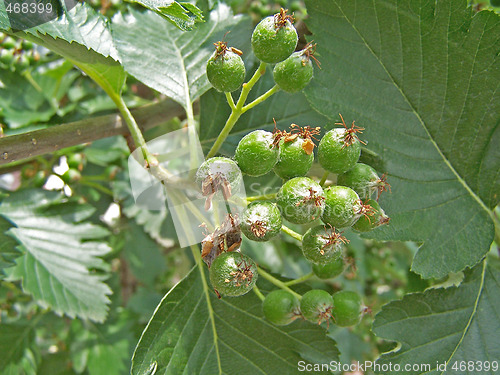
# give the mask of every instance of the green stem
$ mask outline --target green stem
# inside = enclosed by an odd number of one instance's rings
[[[276,85],[260,96],[253,101],[242,108],[242,112],[244,113],[250,109],[261,103],[266,100],[275,93],[279,91],[281,89]]]
[[[320,183],[319,181],[319,185],[323,187],[328,177],[330,172],[329,171],[325,171],[325,172],[322,177]]]
[[[235,109],[235,104],[232,96],[230,92],[225,92],[225,95],[228,103],[232,111],[233,110]]]
[[[294,291],[290,288],[283,282],[273,276],[269,273],[263,270],[262,268],[258,267],[258,272],[260,276],[261,276],[276,286],[291,293],[292,294],[300,300],[302,296]]]
[[[238,110],[242,110],[244,104],[251,90],[256,83],[264,74],[265,73],[267,64],[262,62],[261,62],[258,68],[252,77],[248,82],[243,84],[243,87],[240,96],[236,105],[236,109]]]
[[[258,288],[256,284],[253,288],[253,291],[261,301],[264,301],[265,297],[261,292],[259,288]]]
[[[304,282],[308,280],[314,276],[314,273],[311,272],[311,273],[305,275],[301,277],[284,283],[285,285],[289,286],[298,284]]]
[[[224,126],[209,152],[206,157],[207,159],[213,157],[219,150],[221,146],[228,136],[234,126],[240,117],[244,113],[243,106],[247,98],[250,91],[256,83],[265,72],[266,68],[266,64],[261,62],[258,68],[252,77],[248,82],[243,84],[243,87],[239,98]],[[226,93],[226,98],[230,101]],[[229,103],[230,107],[232,105]]]
[[[288,235],[293,238],[299,241],[302,241],[302,238],[303,236],[289,228],[284,225],[283,224],[281,230]]]
[[[277,193],[272,193],[270,194],[266,194],[257,196],[247,197],[246,200],[247,202],[251,202],[259,200],[271,200],[276,198]]]

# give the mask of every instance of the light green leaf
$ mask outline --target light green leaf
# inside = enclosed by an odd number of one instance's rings
[[[197,374],[201,375],[226,374],[298,374],[297,365],[300,360],[305,360],[311,363],[325,358],[329,360],[338,360],[338,353],[334,341],[326,337],[324,329],[308,322],[295,322],[288,326],[277,327],[265,320],[262,313],[262,302],[251,292],[243,297],[218,299],[212,292],[210,298],[213,309],[217,334],[218,354],[214,345],[213,332],[199,270],[195,267],[190,274],[168,293],[158,306],[142,336],[133,356],[132,374]],[[222,369],[220,373],[218,367],[218,355]],[[266,285],[260,285],[266,291]]]
[[[14,366],[16,364],[21,361],[26,350],[34,343],[35,333],[33,324],[27,321],[23,322],[13,323],[4,323],[0,324],[0,371],[5,370],[10,365]]]
[[[272,131],[274,127],[273,117],[275,119],[279,128],[283,129],[287,128],[293,123],[301,125],[319,126],[325,124],[327,119],[316,112],[307,101],[302,93],[293,94],[278,92],[253,109],[243,114],[231,131],[230,135],[224,143],[220,151],[223,154],[232,156],[239,141],[242,137],[253,130],[261,129]],[[224,94],[212,89],[203,95],[200,102],[200,138],[204,149],[210,148],[221,131],[231,112]],[[264,93],[274,85],[271,68],[266,73],[253,88],[246,103],[248,103]],[[238,96],[234,95],[235,101]]]
[[[386,240],[411,240],[423,243],[413,261],[412,269],[426,278],[441,277],[474,265],[488,252],[494,233],[491,210],[500,200],[500,126],[500,60],[497,55],[500,48],[500,16],[491,12],[473,13],[462,0],[424,2],[388,0],[375,1],[361,0],[307,1],[310,27],[323,68],[306,90],[306,96],[314,108],[335,122],[341,112],[349,125],[353,120],[366,129],[360,138],[367,141],[369,149],[379,154],[385,163],[392,187],[392,194],[383,194],[380,203],[392,219],[390,224],[369,234],[374,238]]]
[[[231,31],[228,37],[230,45],[243,49],[245,53],[249,51],[250,19],[240,16],[234,16],[228,6],[221,4],[211,13],[206,23],[202,24],[194,31],[187,33],[183,32],[167,22],[161,17],[151,12],[141,13],[131,10],[129,15],[125,16],[118,14],[113,18],[112,32],[125,70],[150,87],[166,95],[186,107],[211,87],[206,76],[206,64],[214,49],[213,43],[221,39],[226,32]]]
[[[404,371],[405,374],[444,374],[444,368],[437,370],[436,365],[447,364],[447,373],[464,373],[477,375],[497,373],[492,370],[485,371],[477,367],[476,361],[491,362],[500,359],[500,339],[498,335],[500,331],[500,268],[497,260],[492,259],[488,265],[485,261],[466,273],[466,278],[459,287],[452,287],[445,289],[432,289],[423,293],[409,294],[400,301],[394,301],[384,306],[381,312],[376,315],[373,327],[375,334],[383,338],[400,342],[401,346],[398,350],[385,354],[377,360],[378,364],[387,366],[391,362],[393,368],[398,363],[402,369],[405,364],[430,364],[430,368],[417,371]],[[471,371],[454,371],[451,366],[462,361],[473,361],[476,367]],[[388,371],[383,374],[396,374],[402,372]]]
[[[118,56],[106,21],[103,16],[96,12],[86,3],[78,3],[75,7],[68,11],[67,10],[57,19],[26,30],[22,32],[14,32],[10,27],[5,10],[0,7],[0,29],[17,36],[31,41],[45,47],[62,56],[85,72],[103,88],[108,94],[120,92],[125,81],[126,75],[118,61]]]
[[[193,4],[186,2],[179,2],[171,0],[131,0],[131,1],[139,4],[155,12],[170,22],[181,30],[186,31],[190,31],[194,29],[196,23],[203,22],[203,15],[201,10]]]
[[[108,270],[108,266],[100,257],[111,251],[106,243],[95,241],[109,234],[107,230],[90,223],[76,223],[78,219],[82,220],[92,214],[92,210],[82,209],[71,215],[65,209],[57,193],[40,190],[26,190],[14,194],[4,199],[0,207],[0,214],[15,225],[8,233],[15,238],[23,255],[16,259],[16,266],[9,270],[9,277],[14,280],[22,279],[24,291],[31,294],[43,308],[49,306],[58,314],[66,314],[71,317],[76,316],[100,322],[104,321],[108,308],[110,289],[103,281],[106,277],[100,271]],[[62,207],[60,212],[57,207]]]

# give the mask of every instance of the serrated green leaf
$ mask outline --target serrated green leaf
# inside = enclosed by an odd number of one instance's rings
[[[461,0],[426,2],[386,0],[376,2],[365,0],[307,1],[310,20],[308,24],[313,34],[322,68],[306,91],[306,96],[314,108],[334,121],[339,119],[338,112],[342,113],[347,122],[354,121],[366,129],[360,138],[368,141],[368,147],[384,159],[389,177],[393,194],[383,194],[380,202],[391,218],[390,224],[367,235],[384,240],[411,240],[424,243],[413,260],[412,269],[426,278],[441,277],[474,265],[488,252],[494,232],[490,209],[500,200],[499,146],[500,138],[500,60],[498,56],[500,45],[500,16],[491,12],[475,13]]]
[[[127,76],[118,61],[118,55],[108,28],[108,24],[104,17],[95,11],[87,3],[79,3],[70,10],[64,10],[63,14],[57,19],[21,32],[14,32],[11,28],[4,8],[0,6],[0,29],[43,46],[64,57],[69,61],[80,68],[99,84],[108,94],[120,92]]]
[[[0,324],[0,371],[5,370],[10,365],[14,365],[22,360],[25,350],[34,343],[35,334],[33,322],[25,321],[24,322],[10,323],[4,323]]]
[[[194,5],[187,2],[179,2],[171,0],[131,0],[131,1],[139,4],[155,12],[170,22],[181,30],[186,31],[190,31],[194,29],[196,23],[203,22],[203,15],[201,10]]]
[[[327,119],[316,112],[307,101],[302,93],[293,94],[278,92],[255,108],[243,114],[234,127],[220,150],[222,154],[232,156],[239,141],[242,137],[253,130],[262,129],[270,131],[274,128],[273,118],[275,119],[279,128],[283,129],[288,128],[292,124],[320,126],[326,123]],[[200,102],[200,138],[204,149],[210,148],[221,131],[231,112],[224,94],[212,89],[202,96]],[[256,83],[246,102],[249,103],[268,90],[274,85],[271,69],[268,69],[265,75]],[[235,101],[238,96],[234,95]]]
[[[206,23],[202,24],[194,31],[187,33],[183,32],[167,22],[159,16],[151,12],[141,13],[133,10],[126,16],[119,14],[113,18],[112,31],[125,70],[150,87],[166,95],[186,107],[211,87],[205,73],[207,61],[214,50],[213,43],[221,39],[227,31],[231,31],[228,37],[230,43],[246,52],[249,48],[250,22],[249,18],[233,15],[229,7],[221,3],[215,10],[211,12]]]
[[[226,298],[218,299],[212,292],[210,298],[213,309],[218,338],[218,354],[215,348],[208,309],[199,270],[195,267],[185,278],[164,297],[147,326],[134,353],[132,368],[132,374],[149,374],[151,369],[156,368],[155,375],[180,373],[193,374],[292,374],[299,373],[297,369],[298,361],[305,359],[309,361],[338,360],[338,353],[334,341],[326,337],[324,329],[308,322],[295,322],[288,326],[274,326],[265,320],[262,313],[262,302],[252,293],[236,298]],[[218,355],[220,355],[221,373],[218,368]]]
[[[500,299],[500,268],[497,260],[492,259],[489,264],[483,263],[466,272],[466,278],[459,287],[452,287],[445,289],[432,289],[423,293],[409,294],[400,301],[394,301],[384,306],[381,312],[376,315],[373,327],[374,333],[383,338],[400,342],[402,346],[397,350],[383,355],[376,362],[381,365],[392,363],[393,368],[398,363],[402,369],[405,364],[429,364],[431,368],[404,372],[407,374],[444,374],[444,368],[437,370],[436,365],[447,364],[447,373],[454,373],[452,367],[455,362],[467,361],[487,361],[491,362],[500,358],[500,340],[498,334],[500,330]],[[477,366],[474,371],[463,372],[476,375],[495,374],[493,370],[483,371]],[[400,372],[388,371],[383,374],[395,374]]]
[[[16,226],[7,232],[20,244],[19,249],[24,255],[16,259],[16,266],[9,270],[9,278],[22,281],[24,291],[33,295],[39,304],[44,307],[49,306],[58,314],[66,314],[71,317],[77,316],[101,322],[106,318],[108,297],[111,291],[103,281],[106,277],[100,272],[108,270],[108,266],[100,257],[111,251],[106,243],[95,241],[109,234],[107,230],[90,223],[78,223],[74,220],[90,214],[92,210],[84,209],[71,216],[64,207],[64,203],[58,203],[62,208],[60,215],[55,205],[61,199],[57,193],[40,190],[19,191],[4,199],[0,207],[0,214]]]

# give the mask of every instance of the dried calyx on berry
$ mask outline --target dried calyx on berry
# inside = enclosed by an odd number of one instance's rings
[[[214,43],[215,51],[209,60],[206,68],[208,80],[216,90],[223,92],[231,92],[237,90],[242,84],[244,80],[246,71],[243,61],[241,58],[242,52],[234,47],[228,47],[226,41],[219,41]]]
[[[313,76],[313,68],[311,60],[314,60],[318,67],[320,68],[320,63],[314,55],[316,48],[316,44],[308,43],[303,50],[292,53],[287,59],[277,64],[276,65],[273,71],[273,77],[275,82],[281,90],[291,93],[301,91],[309,83]]]

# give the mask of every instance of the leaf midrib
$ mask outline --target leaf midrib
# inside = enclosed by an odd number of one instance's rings
[[[430,141],[446,165],[456,177],[458,181],[466,190],[473,199],[479,204],[482,209],[484,209],[492,221],[494,221],[494,217],[492,212],[470,187],[464,179],[463,179],[443,153],[440,148],[431,135],[425,123],[419,114],[416,109],[402,89],[396,82],[394,78],[385,65],[356,27],[344,12],[336,0],[334,0],[335,4],[338,8],[344,18],[349,24],[363,42],[366,47],[374,57],[380,65],[402,97],[412,111],[426,133]]]

